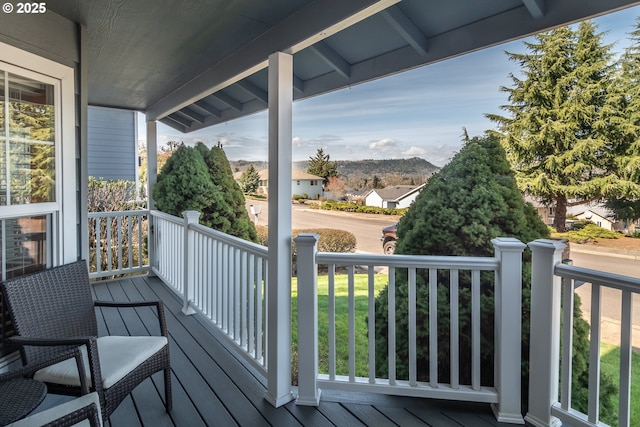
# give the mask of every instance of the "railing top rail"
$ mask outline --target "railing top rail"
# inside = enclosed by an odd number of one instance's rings
[[[499,262],[497,258],[493,257],[469,257],[447,256],[407,255],[387,255],[365,254],[341,253],[318,252],[316,256],[316,264],[354,265],[383,266],[402,268],[430,268],[462,270],[496,270],[499,266]]]
[[[233,236],[224,233],[199,224],[192,224],[188,227],[207,236],[232,246],[263,257],[268,257],[268,248],[264,246]]]
[[[159,211],[155,210],[151,210],[150,213],[152,216],[160,218],[165,220],[171,222],[178,224],[183,224],[185,219],[178,217]]]
[[[573,266],[559,263],[555,265],[554,273],[559,276],[566,278],[589,283],[593,283],[617,289],[629,291],[633,293],[640,293],[640,279],[616,274],[599,271],[582,267]]]
[[[119,211],[97,212],[88,212],[88,218],[105,217],[116,217],[120,216],[141,215],[148,214],[151,212],[147,209],[138,209],[134,210]]]

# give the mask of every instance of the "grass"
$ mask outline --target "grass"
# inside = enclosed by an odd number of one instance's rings
[[[631,403],[631,420],[630,425],[635,426],[640,425],[640,355],[633,351],[632,358]],[[619,388],[619,372],[620,348],[609,344],[601,343],[601,372],[606,373],[612,377],[616,388]],[[607,418],[618,420],[618,409],[616,404],[615,412],[611,417],[607,416]],[[615,395],[615,401],[618,402],[618,395]],[[600,414],[603,416],[606,414]]]
[[[368,332],[367,321],[369,304],[368,299],[368,276],[364,274],[355,274],[354,280],[355,328],[355,375],[368,377]],[[335,282],[336,346],[336,374],[341,375],[348,375],[348,350],[349,346],[348,337],[348,275],[335,275]],[[318,276],[318,335],[319,373],[328,373],[328,356],[329,350],[328,323],[328,276]],[[297,342],[297,279],[294,277],[292,285],[292,337],[295,346]],[[387,275],[374,275],[374,297],[387,285]]]

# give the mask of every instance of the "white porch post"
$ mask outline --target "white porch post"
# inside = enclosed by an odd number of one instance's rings
[[[193,295],[194,283],[193,285],[195,267],[194,262],[194,231],[190,229],[189,225],[198,223],[201,213],[197,211],[183,211],[184,223],[184,236],[183,259],[183,279],[184,283],[183,306],[182,313],[189,315],[195,314],[195,310],[192,308],[191,304],[193,300]]]
[[[147,137],[146,141],[147,163],[147,196],[148,204],[147,208],[151,211],[157,208],[151,194],[157,180],[157,122],[153,120],[146,120]],[[152,215],[148,214],[148,228],[147,232],[148,238],[149,275],[154,277],[153,269],[158,267],[155,244],[156,243],[154,221]]]
[[[293,400],[291,389],[291,242],[292,216],[291,212],[292,122],[293,80],[293,59],[291,55],[277,52],[269,56],[269,83],[268,87],[269,99],[268,103],[269,115],[269,164],[268,263],[267,314],[268,327],[267,332],[267,392],[265,398],[276,408]]]
[[[497,238],[492,240],[495,251],[495,257],[499,259],[500,268],[496,275],[495,304],[495,386],[499,394],[499,402],[491,406],[498,421],[517,424],[525,424],[521,412],[521,373],[522,305],[522,253],[527,245],[514,238]]]
[[[315,256],[317,252],[317,243],[319,238],[318,234],[304,233],[298,235],[295,240],[297,250],[298,280],[298,394],[296,405],[319,406],[321,392],[317,386],[318,362],[318,334],[317,277],[317,265],[315,261]]]
[[[553,427],[562,425],[560,420],[551,415],[551,406],[558,401],[558,395],[560,351],[560,326],[561,278],[554,275],[554,266],[562,261],[562,252],[566,245],[556,241],[539,239],[529,243],[532,255],[531,300],[530,323],[529,396],[529,408],[524,420],[537,427]]]

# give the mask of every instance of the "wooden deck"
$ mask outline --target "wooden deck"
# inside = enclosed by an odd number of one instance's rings
[[[155,427],[172,426],[316,426],[478,426],[482,427],[508,425],[497,423],[488,405],[450,402],[354,393],[324,391],[319,408],[296,406],[295,401],[276,409],[265,400],[265,379],[241,362],[224,338],[199,315],[187,316],[181,313],[181,303],[175,294],[156,278],[140,276],[134,278],[96,283],[94,287],[96,299],[120,301],[159,299],[165,302],[167,322],[170,334],[173,396],[173,410],[168,415],[164,410],[162,400],[163,380],[161,374],[139,385],[113,414],[110,421],[112,427],[151,426]],[[157,333],[157,321],[151,309],[125,310],[104,309],[100,321],[102,330],[111,334],[140,334]]]

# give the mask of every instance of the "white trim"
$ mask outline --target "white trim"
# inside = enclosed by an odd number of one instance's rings
[[[6,212],[9,216],[28,215],[35,215],[54,212],[54,219],[58,218],[57,225],[53,225],[51,236],[61,237],[51,241],[57,242],[52,259],[53,264],[65,263],[77,260],[78,255],[76,175],[76,141],[75,122],[76,112],[74,87],[75,81],[73,68],[58,63],[0,42],[0,60],[7,71],[54,85],[56,173],[56,202],[6,207],[0,210],[0,216]]]

